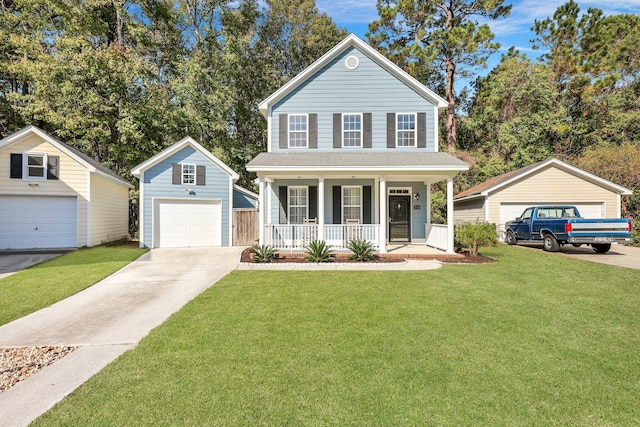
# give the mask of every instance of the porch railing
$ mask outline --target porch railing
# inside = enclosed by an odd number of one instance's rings
[[[264,244],[280,249],[302,249],[314,240],[317,240],[319,235],[318,231],[319,225],[315,224],[267,224],[265,227]],[[373,224],[328,224],[324,226],[324,241],[334,249],[346,249],[348,244],[351,240],[363,239],[369,241],[374,247],[378,248],[378,241],[379,225]]]
[[[447,225],[436,224],[432,224],[426,223],[425,227],[426,245],[434,247],[438,249],[444,250],[448,250]]]

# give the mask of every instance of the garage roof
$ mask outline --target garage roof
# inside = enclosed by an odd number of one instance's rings
[[[486,197],[490,193],[533,174],[540,170],[552,165],[605,188],[620,195],[631,195],[633,191],[566,163],[554,158],[545,161],[539,162],[492,178],[480,184],[462,192],[453,197],[457,201],[482,197]]]

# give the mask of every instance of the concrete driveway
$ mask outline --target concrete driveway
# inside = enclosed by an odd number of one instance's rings
[[[35,251],[0,251],[0,279],[1,279],[17,272],[31,266],[47,260],[61,255],[67,251],[45,251],[41,252]]]
[[[25,426],[66,396],[124,352],[135,347],[142,338],[185,304],[237,267],[242,247],[218,248],[155,249],[102,281],[79,293],[42,310],[0,327],[0,347],[51,346],[78,346],[76,350],[47,368],[0,394],[0,410],[3,426]]]
[[[590,246],[584,246],[577,248],[570,245],[563,245],[557,254],[571,258],[604,264],[635,269],[640,269],[640,248],[615,244],[607,254],[596,254]],[[525,246],[542,250],[541,244],[522,244]]]

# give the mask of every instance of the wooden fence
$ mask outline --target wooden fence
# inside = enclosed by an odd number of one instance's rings
[[[233,209],[233,222],[234,226],[233,231],[233,246],[252,246],[258,244],[259,234],[259,222],[258,209],[252,208],[239,208],[237,209]]]

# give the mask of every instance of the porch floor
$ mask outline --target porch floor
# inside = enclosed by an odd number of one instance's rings
[[[386,247],[388,254],[415,255],[441,255],[446,254],[446,252],[424,244],[388,244]]]

